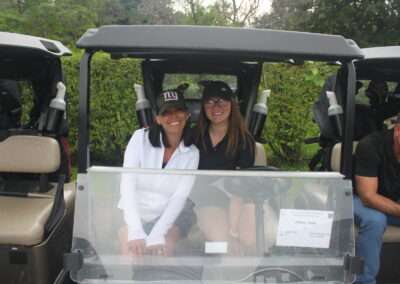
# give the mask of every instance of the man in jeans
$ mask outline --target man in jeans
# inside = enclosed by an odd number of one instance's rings
[[[355,155],[355,178],[357,194],[354,197],[354,214],[355,222],[360,228],[356,241],[356,255],[365,260],[365,265],[364,274],[357,276],[356,283],[360,283],[369,284],[376,283],[376,277],[379,270],[380,254],[382,243],[382,236],[385,231],[387,224],[391,225],[400,226],[400,179],[400,112],[394,129],[386,130],[369,134],[360,141],[357,147]]]

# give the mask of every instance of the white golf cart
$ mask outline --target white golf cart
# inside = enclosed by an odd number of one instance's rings
[[[370,133],[392,127],[400,110],[400,46],[389,46],[385,47],[362,48],[365,57],[354,62],[356,70],[357,88],[355,99],[353,153],[359,140]],[[319,142],[321,146],[319,159],[315,160],[311,167],[319,170],[340,172],[342,136],[333,134],[333,128],[328,117],[326,91],[335,91],[339,105],[346,99],[338,80],[341,75],[340,71],[328,78],[322,91],[319,99],[314,106],[314,118],[320,129]],[[400,265],[394,260],[400,252],[400,228],[388,225],[383,238],[380,271],[377,278],[378,283],[400,283]],[[309,192],[310,196],[314,194]]]
[[[98,29],[89,29],[76,44],[85,51],[81,59],[80,76],[78,174],[72,251],[65,258],[65,270],[69,271],[72,279],[80,283],[129,283],[134,281],[150,283],[201,283],[253,282],[270,283],[351,283],[354,279],[354,273],[362,273],[362,263],[354,257],[354,243],[351,176],[352,166],[351,156],[354,126],[355,69],[352,60],[363,58],[363,54],[355,43],[340,36],[294,32],[235,28],[176,26],[104,26]],[[110,54],[112,60],[122,58],[142,59],[142,70],[145,94],[154,112],[157,94],[162,90],[176,87],[176,83],[188,78],[195,80],[223,80],[235,88],[243,116],[248,122],[257,99],[262,66],[271,62],[283,62],[296,65],[308,60],[340,65],[343,75],[340,80],[345,100],[343,102],[344,113],[341,125],[343,132],[342,162],[340,172],[286,172],[267,166],[264,149],[258,145],[255,168],[239,171],[199,171],[136,169],[92,165],[90,158],[90,96],[97,95],[90,93],[90,69],[92,56],[101,51]],[[254,251],[236,254],[230,250],[230,240],[218,241],[207,239],[195,223],[187,236],[177,242],[173,255],[169,257],[149,256],[134,257],[121,254],[118,239],[118,231],[124,224],[122,212],[117,206],[120,196],[119,182],[122,175],[132,175],[136,179],[150,179],[159,182],[172,179],[179,189],[180,183],[193,184],[193,189],[216,185],[229,193],[239,195],[254,205],[253,227],[256,237],[253,244]],[[201,90],[193,85],[187,97],[192,121],[196,122],[201,103]],[[308,199],[307,191],[329,193],[322,196],[324,201]],[[194,211],[199,200],[187,193],[194,204]],[[279,101],[279,93],[272,98]]]
[[[69,149],[66,137],[68,133],[68,122],[66,110],[65,82],[60,57],[72,55],[70,51],[57,41],[14,33],[0,32],[0,228],[0,283],[53,283],[61,275],[63,264],[63,254],[71,248],[74,201],[76,183],[70,181]]]

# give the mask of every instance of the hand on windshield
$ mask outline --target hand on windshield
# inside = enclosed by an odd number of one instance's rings
[[[144,239],[138,239],[134,240],[128,241],[128,248],[129,250],[128,254],[135,255],[144,255],[146,252],[146,240]]]

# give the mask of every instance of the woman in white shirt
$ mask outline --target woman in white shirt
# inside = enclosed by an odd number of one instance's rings
[[[187,218],[185,211],[182,212],[193,184],[195,177],[189,176],[142,174],[130,174],[124,173],[121,180],[121,198],[118,207],[124,210],[124,219],[127,226],[119,234],[122,252],[126,254],[137,255],[171,255],[176,241],[183,232],[188,230],[187,225],[182,219]],[[147,129],[138,129],[133,135],[126,149],[123,166],[131,168],[176,169],[197,169],[199,160],[199,151],[193,144],[189,123],[189,115],[182,92],[178,90],[164,91],[157,99],[158,108],[155,125]]]

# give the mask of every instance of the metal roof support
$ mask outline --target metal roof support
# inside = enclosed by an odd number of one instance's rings
[[[261,78],[261,76],[263,68],[263,62],[259,62],[258,68],[256,69],[256,73],[250,86],[250,90],[249,99],[247,104],[245,116],[245,121],[247,125],[250,118],[251,112],[254,104],[257,103],[258,95],[258,90]]]
[[[356,77],[355,68],[353,62],[347,62],[345,66],[347,75],[347,90],[345,108],[345,121],[343,133],[343,144],[341,156],[343,157],[341,160],[341,173],[344,174],[347,179],[352,179],[353,163],[353,157],[352,159],[353,151],[354,125],[355,117],[354,119],[355,103],[355,87]]]
[[[78,133],[78,173],[86,173],[86,171],[89,166],[89,154],[90,156],[89,147],[89,130],[90,90],[90,62],[94,52],[86,52],[81,56],[80,69],[79,99],[78,126],[79,124]]]

